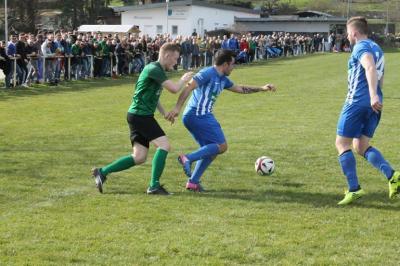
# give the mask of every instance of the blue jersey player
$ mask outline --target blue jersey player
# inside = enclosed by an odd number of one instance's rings
[[[359,184],[356,169],[356,161],[351,148],[352,145],[356,153],[362,156],[373,166],[382,172],[389,181],[389,198],[394,198],[399,192],[399,180],[400,172],[394,170],[377,149],[369,144],[379,123],[382,111],[382,91],[385,61],[383,52],[379,46],[367,37],[368,31],[368,25],[366,19],[362,17],[353,17],[347,21],[347,31],[348,39],[353,48],[348,64],[348,93],[338,121],[337,130],[336,145],[339,155],[339,162],[344,174],[347,179],[349,189],[345,192],[345,197],[337,204],[342,205],[346,205],[363,196],[365,193]]]
[[[223,90],[228,90],[233,92],[246,94],[264,91],[275,91],[276,87],[272,84],[268,84],[262,87],[241,86],[235,85],[228,78],[234,66],[235,60],[235,52],[233,51],[222,49],[215,55],[215,65],[203,69],[195,75],[191,81],[179,96],[176,106],[167,116],[172,122],[179,113],[188,96],[193,92],[189,101],[184,111],[182,120],[185,126],[199,145],[199,149],[191,153],[179,155],[178,160],[183,167],[184,172],[189,178],[186,187],[189,190],[200,192],[204,190],[200,184],[200,179],[202,175],[218,154],[224,153],[227,149],[227,145],[224,134],[220,125],[212,113],[215,102],[217,98]],[[191,164],[197,162],[192,173]]]

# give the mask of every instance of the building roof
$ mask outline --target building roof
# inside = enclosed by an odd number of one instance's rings
[[[260,14],[260,11],[258,11],[251,9],[233,6],[227,5],[208,3],[204,1],[194,0],[186,0],[184,1],[177,1],[169,2],[169,7],[190,6],[200,6],[218,9],[226,10],[235,11],[253,14]],[[166,2],[161,2],[163,3],[157,3],[138,5],[131,6],[115,7],[111,7],[113,8],[115,12],[124,12],[134,10],[142,10],[158,8],[166,8]]]
[[[243,18],[235,17],[235,22],[329,22],[340,23],[344,23],[347,21],[346,18],[338,17],[332,17],[334,16],[328,17],[301,17],[297,15],[286,15],[284,16],[272,16],[265,18]]]
[[[78,28],[78,32],[93,32],[112,33],[136,33],[141,32],[133,25],[82,25]]]
[[[316,11],[307,10],[309,11],[301,11],[296,13],[292,15],[273,15],[268,17],[260,18],[243,18],[235,17],[235,22],[324,22],[343,23],[347,21],[347,19],[343,17],[337,17],[327,13]]]

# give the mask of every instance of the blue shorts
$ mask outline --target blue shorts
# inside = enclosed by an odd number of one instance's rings
[[[345,104],[343,107],[337,126],[337,135],[344,137],[351,138],[359,138],[363,135],[372,138],[381,118],[381,112],[378,113],[374,112],[370,106],[359,106],[355,105]]]
[[[189,130],[193,137],[200,146],[202,146],[214,143],[218,144],[222,144],[226,142],[224,134],[220,125],[212,113],[200,116],[196,116],[195,114],[187,113],[182,118],[184,126]]]

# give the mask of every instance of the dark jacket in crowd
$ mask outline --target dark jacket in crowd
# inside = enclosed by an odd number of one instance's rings
[[[29,45],[29,43],[26,47],[26,54],[28,55],[34,53],[36,53],[36,56],[39,52],[38,47],[33,44]]]
[[[5,75],[8,75],[11,71],[11,61],[9,57],[6,53],[5,48],[0,47],[0,56],[5,59],[1,59],[0,62],[0,69],[2,69]]]
[[[182,55],[191,55],[193,51],[193,46],[191,42],[189,41],[184,41],[183,43],[182,41],[181,47],[181,51]]]
[[[22,41],[18,41],[16,44],[16,54],[19,54],[21,58],[17,59],[17,64],[20,66],[24,66],[26,65],[25,60],[27,59],[26,44],[26,43]]]

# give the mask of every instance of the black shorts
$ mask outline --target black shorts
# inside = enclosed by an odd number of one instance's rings
[[[128,112],[127,117],[127,121],[129,126],[130,132],[130,139],[133,147],[135,141],[146,147],[149,148],[149,143],[153,140],[162,136],[165,136],[165,134],[153,116],[142,116],[133,114]]]

